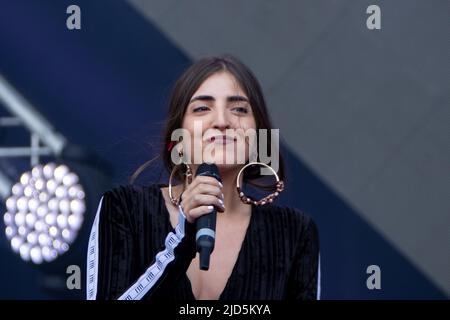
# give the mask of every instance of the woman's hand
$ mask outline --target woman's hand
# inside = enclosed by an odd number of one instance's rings
[[[225,209],[223,201],[222,184],[215,178],[207,176],[196,176],[186,189],[182,194],[181,200],[180,204],[188,222],[193,223],[199,217],[212,211],[214,205],[218,211],[223,212]]]

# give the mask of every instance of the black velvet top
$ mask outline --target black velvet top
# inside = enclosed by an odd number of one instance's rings
[[[88,254],[88,299],[140,299],[195,300],[186,272],[195,254],[195,225],[188,222],[180,215],[180,223],[175,229],[171,226],[168,212],[159,184],[144,187],[128,185],[115,188],[104,193],[97,212],[96,220],[92,229]],[[235,265],[223,291],[220,296],[220,300],[270,300],[293,299],[317,299],[320,279],[319,260],[319,240],[316,225],[310,217],[296,209],[269,204],[262,206],[253,206],[249,225]]]

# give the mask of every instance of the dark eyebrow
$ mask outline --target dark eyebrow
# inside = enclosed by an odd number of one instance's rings
[[[231,96],[227,97],[227,101],[230,102],[236,102],[240,101],[249,102],[248,98],[245,98],[247,97],[236,95],[238,96]]]
[[[199,96],[193,97],[190,101],[189,103],[191,103],[195,101],[215,101],[214,97],[206,95],[201,95]]]
[[[215,101],[215,99],[213,96],[205,95],[201,95],[192,98],[189,103],[191,103],[195,101]],[[234,102],[241,101],[250,102],[247,100],[249,99],[243,96],[237,95],[235,96],[231,96],[227,97],[227,102]]]

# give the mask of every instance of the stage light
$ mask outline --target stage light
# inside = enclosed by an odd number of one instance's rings
[[[83,223],[84,217],[86,211],[85,192],[83,188],[79,183],[80,179],[77,174],[71,171],[68,166],[61,164],[49,163],[44,166],[40,165],[35,166],[28,172],[23,173],[17,183],[13,185],[10,196],[6,200],[6,211],[3,218],[6,227],[5,233],[14,252],[18,253],[23,260],[38,264],[45,262],[51,262],[69,250],[77,235]]]

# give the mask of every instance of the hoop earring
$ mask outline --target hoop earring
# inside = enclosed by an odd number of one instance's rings
[[[178,166],[180,165],[175,165],[175,166],[172,170],[169,179],[168,188],[169,196],[171,203],[177,206],[180,204],[181,200],[181,195],[177,198],[176,199],[173,195],[172,186],[172,180],[179,167]],[[178,153],[178,154],[182,160],[182,166],[183,164],[186,168],[186,172],[184,174],[186,177],[185,183],[187,182],[189,185],[192,181],[192,171],[190,167],[187,163],[183,158],[183,152],[181,149]]]
[[[273,168],[264,163],[258,162],[251,162],[242,167],[237,176],[236,184],[236,188],[239,196],[241,200],[244,204],[264,205],[268,203],[272,203],[274,199],[276,199],[279,195],[284,189],[284,181],[280,180],[277,174]],[[253,200],[250,196],[245,195],[240,186],[240,177],[243,171],[248,167],[253,165],[260,165],[265,167],[271,170],[274,175],[276,179],[276,191],[263,198],[259,200]]]

